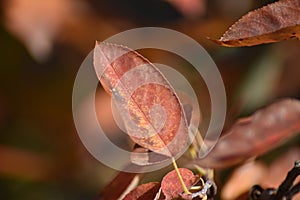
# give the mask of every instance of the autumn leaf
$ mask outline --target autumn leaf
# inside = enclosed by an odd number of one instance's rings
[[[128,194],[127,194],[123,200],[143,200],[154,199],[156,195],[159,190],[160,186],[160,183],[158,182],[152,182],[144,184],[143,184],[139,186],[133,190]]]
[[[156,164],[164,162],[170,159],[168,158],[170,157],[160,154],[156,153],[148,149],[142,147],[136,144],[135,145],[131,153],[130,159],[132,163],[141,166]],[[188,102],[186,98],[180,99],[183,100],[183,107],[186,118],[188,124],[189,126],[191,121],[195,120],[195,118],[201,119],[201,115],[194,110],[193,110],[192,102]]]
[[[196,163],[202,166],[213,168],[221,168],[233,165],[246,160],[254,156],[260,155],[276,147],[300,131],[300,102],[297,100],[289,99],[285,99],[274,103],[254,113],[252,116],[238,120],[225,135],[225,136],[221,138],[214,148],[205,158],[197,160]]]
[[[98,196],[97,200],[115,199],[119,199],[120,197],[124,196],[130,191],[137,186],[138,183],[141,177],[141,175],[135,173],[119,172],[115,178],[108,184],[102,190]]]
[[[228,31],[218,40],[212,40],[220,45],[229,47],[250,46],[257,45],[265,43],[277,42],[283,40],[296,37],[300,37],[300,0],[283,0],[273,3],[251,12],[245,15],[228,29]]]
[[[162,181],[161,186],[162,191],[166,198],[166,200],[176,198],[180,196],[184,191],[182,187],[182,185],[180,181],[176,171],[174,170],[173,170],[166,175],[165,175]],[[192,171],[188,169],[184,168],[179,168],[179,173],[180,173],[185,184],[188,189],[196,183],[199,179],[199,177],[194,175]]]
[[[97,42],[94,52],[94,62],[95,70],[100,81],[105,90],[111,95],[113,100],[116,104],[126,128],[127,132],[132,140],[141,146],[154,152],[172,157],[178,154],[187,146],[188,136],[187,124],[182,106],[173,88],[159,70],[155,66],[142,56],[136,52],[126,47],[118,45]]]

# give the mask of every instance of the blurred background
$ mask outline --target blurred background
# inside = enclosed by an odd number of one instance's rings
[[[207,37],[218,39],[229,26],[247,12],[271,2],[266,0],[259,1],[251,0],[238,1],[234,0],[223,1],[219,0],[102,0],[9,0],[0,1],[1,11],[0,36],[1,45],[0,92],[0,199],[10,199],[37,200],[41,199],[72,200],[94,199],[102,187],[117,174],[114,170],[104,166],[90,155],[82,144],[76,132],[72,117],[72,87],[77,72],[86,55],[93,49],[96,40],[103,40],[117,33],[133,28],[147,26],[156,26],[170,28],[186,34],[199,42],[209,53],[219,68],[225,84],[228,101],[228,114],[225,128],[234,122],[236,118],[250,114],[258,108],[276,99],[284,97],[300,98],[300,42],[296,39],[278,43],[245,48],[232,48],[220,47],[208,40]],[[263,158],[266,166],[278,166],[284,162],[273,163],[282,156],[289,165],[275,172],[283,177],[292,165],[295,158],[299,158],[299,136],[294,140]],[[115,127],[110,110],[110,99],[100,88],[97,97],[102,103],[96,107],[100,118],[106,119],[100,123],[108,129],[112,129],[110,138],[116,142],[122,139]],[[155,51],[144,51],[143,55],[152,61],[176,65],[172,55]],[[218,171],[220,191],[235,168]],[[194,88],[201,90],[204,86],[195,80],[188,67],[179,60],[177,64],[185,68]],[[202,113],[209,113],[209,97],[199,93]],[[157,180],[161,180],[161,176],[153,177]],[[277,182],[269,181],[276,186]],[[234,186],[236,192],[238,186]]]

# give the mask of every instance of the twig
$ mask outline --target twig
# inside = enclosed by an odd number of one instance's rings
[[[287,194],[286,196],[286,200],[291,200],[293,196],[300,192],[300,182],[297,183],[297,184],[293,186]]]
[[[295,161],[295,163],[293,169],[288,172],[288,174],[286,178],[279,187],[274,199],[275,200],[282,200],[286,195],[292,186],[294,181],[300,174],[300,161]]]

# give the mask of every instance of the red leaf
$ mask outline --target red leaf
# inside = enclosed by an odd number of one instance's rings
[[[185,148],[187,144],[188,136],[187,124],[181,104],[174,90],[166,79],[156,67],[138,53],[128,48],[122,46],[104,43],[97,43],[94,52],[94,63],[96,72],[102,85],[108,93],[112,95],[115,102],[119,110],[125,125],[127,131],[133,141],[143,147],[155,152],[169,156],[175,156]]]
[[[287,100],[282,100],[256,112],[251,116],[247,118],[242,118],[235,123],[225,136],[221,138],[212,151],[203,159],[195,161],[200,165],[213,168],[219,168],[233,165],[250,158],[251,157],[260,155],[276,147],[286,140],[300,131],[300,102],[292,99],[285,99]]]
[[[143,184],[139,186],[126,195],[124,199],[122,200],[145,200],[154,199],[156,195],[159,190],[160,186],[160,183],[156,182],[151,182],[149,183]]]
[[[101,191],[97,199],[97,200],[118,199],[121,197],[132,184],[134,181],[135,187],[138,183],[139,179],[140,178],[138,174],[132,173],[123,172],[119,172],[117,176]]]
[[[130,159],[132,163],[140,166],[143,165],[150,165],[160,163],[170,159],[168,158],[170,157],[160,154],[156,153],[140,146],[136,144],[134,147],[130,157]],[[183,107],[188,125],[190,125],[190,122],[194,120],[201,120],[201,118],[200,114],[196,112],[196,109],[193,109],[193,103],[186,98],[188,97],[182,98],[182,94],[180,99],[181,99],[183,103]]]
[[[265,43],[277,42],[283,40],[295,37],[300,37],[300,0],[282,0],[263,7],[257,10],[250,12],[244,16],[229,28],[229,30],[219,39],[221,40],[213,41],[223,46],[233,47],[244,46],[251,46],[260,44]]]
[[[174,170],[173,170],[166,175],[164,177],[161,184],[161,188],[163,193],[166,197],[166,199],[178,198],[184,191],[181,183],[178,176],[176,171]],[[180,168],[178,169],[186,186],[188,189],[196,183],[199,179],[199,177],[194,175],[193,172],[188,169],[184,168]]]

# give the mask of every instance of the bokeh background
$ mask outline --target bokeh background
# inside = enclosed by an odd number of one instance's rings
[[[249,11],[271,2],[266,0],[259,1],[251,0],[238,1],[234,0],[223,1],[219,0],[110,0],[1,0],[0,46],[1,63],[0,74],[0,199],[47,200],[73,200],[94,199],[101,188],[113,178],[117,171],[104,166],[90,155],[82,144],[76,132],[72,117],[72,88],[77,71],[85,57],[93,48],[96,40],[102,40],[127,29],[146,26],[156,26],[170,28],[186,34],[199,42],[209,53],[216,63],[222,75],[226,88],[228,104],[227,128],[238,117],[250,114],[258,108],[276,99],[284,97],[300,98],[300,42],[296,39],[278,43],[244,48],[228,48],[218,46],[207,39],[207,37],[218,39],[227,28],[244,14]],[[282,147],[261,158],[265,167],[276,167],[277,182],[271,180],[272,176],[266,175],[268,170],[261,172],[263,180],[267,180],[276,186],[281,180],[277,174],[284,176],[293,164],[294,159],[300,159],[298,146],[300,140],[297,136]],[[124,146],[124,138],[119,133],[112,119],[110,109],[110,99],[100,88],[96,99],[102,102],[97,107],[99,117],[107,130],[111,130],[110,138]],[[189,72],[189,67],[164,52],[144,51],[143,55],[151,60],[178,65],[185,68],[193,86],[200,91],[204,84],[199,84]],[[221,190],[236,167],[217,172],[219,189]],[[202,113],[209,113],[209,96],[199,94]],[[248,177],[242,177],[231,193],[237,193],[242,181],[246,181]],[[150,177],[160,181],[161,176],[155,174]],[[283,163],[288,165],[280,168]],[[259,174],[254,169],[253,174]]]

